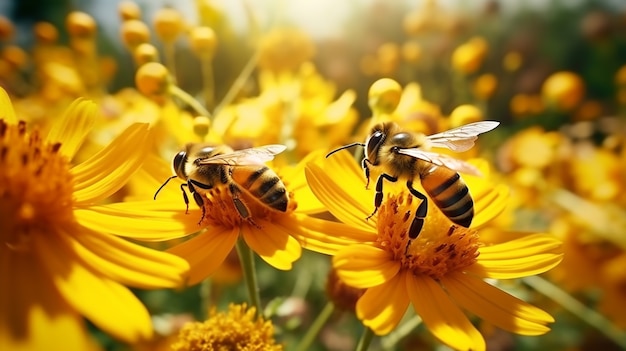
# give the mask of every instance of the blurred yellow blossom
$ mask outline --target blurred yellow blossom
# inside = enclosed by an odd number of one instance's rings
[[[488,44],[484,38],[480,37],[474,37],[457,47],[452,54],[452,67],[459,72],[465,74],[475,73],[481,66],[487,54]]]
[[[556,109],[566,111],[570,111],[581,102],[585,94],[585,85],[582,79],[575,73],[567,71],[563,71],[554,73],[546,79],[542,86],[541,94],[544,100],[547,105]]]

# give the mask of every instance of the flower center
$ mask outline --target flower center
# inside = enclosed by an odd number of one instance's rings
[[[73,184],[67,159],[58,153],[61,143],[49,144],[43,141],[39,132],[35,130],[31,133],[26,132],[26,123],[22,121],[15,126],[0,119],[0,238],[3,243],[1,250],[28,251],[31,238],[34,233],[43,231],[48,232],[59,223],[73,219]]]
[[[291,213],[296,209],[297,204],[291,192],[288,193],[288,204],[285,213],[275,209],[255,198],[250,194],[243,191],[238,195],[237,200],[234,200],[233,196],[228,188],[223,186],[219,186],[210,190],[203,196],[205,215],[200,226],[206,226],[210,225],[230,228],[239,227],[243,224],[247,223],[253,225],[259,226],[261,221],[265,221],[274,222],[277,217]],[[248,217],[244,218],[247,212]]]
[[[392,254],[394,260],[400,261],[403,268],[411,271],[415,274],[424,274],[436,279],[443,277],[449,272],[462,269],[474,263],[478,255],[478,236],[475,230],[455,225],[435,206],[433,202],[429,201],[428,213],[422,229],[417,238],[413,239],[409,245],[408,232],[419,200],[409,193],[402,192],[398,194],[389,195],[388,199],[380,206],[378,217],[378,246]]]
[[[265,320],[261,317],[255,317],[255,307],[248,309],[245,304],[241,305],[230,304],[228,312],[217,312],[213,308],[210,313],[209,319],[203,322],[191,322],[184,325],[179,332],[177,340],[171,347],[174,351],[213,350],[259,350],[278,351],[283,350],[282,345],[276,343],[274,336],[274,327],[270,320]]]

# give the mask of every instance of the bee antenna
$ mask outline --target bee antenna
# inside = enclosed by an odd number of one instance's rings
[[[346,145],[345,145],[334,150],[327,154],[326,157],[327,158],[333,154],[344,149],[351,148],[351,147],[360,146],[365,147],[365,144],[360,142],[357,142]]]
[[[177,175],[172,175],[174,176],[169,177],[158,189],[155,194],[153,199],[156,200],[156,198],[158,194],[161,190],[163,188],[167,185],[169,181],[175,178],[177,178]]]

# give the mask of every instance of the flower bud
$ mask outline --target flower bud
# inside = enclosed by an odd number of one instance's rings
[[[157,37],[162,41],[166,43],[174,42],[183,30],[184,26],[184,22],[180,12],[175,9],[166,7],[158,10],[154,18],[154,26]]]
[[[122,21],[133,20],[139,20],[141,17],[141,10],[139,6],[133,1],[124,0],[120,2],[118,6],[118,13]]]
[[[150,37],[150,33],[148,28],[146,24],[139,20],[128,20],[123,22],[121,26],[121,36],[123,42],[131,52],[138,46],[143,43],[149,42]]]
[[[169,73],[166,67],[159,63],[154,62],[150,62],[139,67],[135,76],[135,83],[138,90],[143,94],[151,99],[155,99],[159,102],[163,102],[164,98],[168,93],[170,82]]]
[[[203,26],[192,28],[190,32],[190,45],[193,52],[200,57],[213,57],[217,44],[217,38],[215,32],[210,27]]]
[[[368,94],[368,103],[374,114],[390,114],[398,107],[402,93],[402,88],[399,83],[392,79],[386,78],[382,78],[373,83],[370,88]]]
[[[92,16],[84,12],[74,11],[69,14],[66,18],[66,27],[68,32],[72,37],[79,38],[90,38],[94,36],[96,32],[97,26],[95,21]]]

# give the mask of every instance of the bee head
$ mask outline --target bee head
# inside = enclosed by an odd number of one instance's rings
[[[378,154],[380,149],[385,141],[387,135],[381,130],[377,130],[375,129],[370,135],[367,140],[365,145],[366,157],[371,164],[378,165]]]

